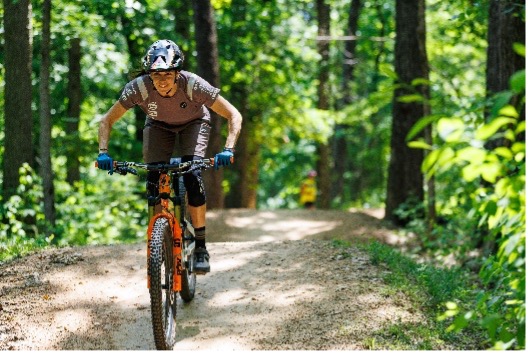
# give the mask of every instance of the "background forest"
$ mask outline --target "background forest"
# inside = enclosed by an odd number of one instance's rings
[[[222,89],[222,93],[241,111],[244,121],[234,166],[207,176],[209,208],[248,208],[265,209],[298,208],[299,184],[309,170],[318,170],[319,209],[385,208],[386,219],[416,236],[408,251],[440,264],[449,258],[455,265],[480,273],[479,289],[468,289],[463,301],[448,301],[444,318],[451,318],[453,331],[475,325],[486,330],[488,347],[520,349],[525,343],[525,3],[517,0],[394,0],[294,0],[243,1],[239,0],[128,0],[56,1],[2,0],[0,38],[0,127],[1,197],[0,262],[39,247],[126,242],[143,240],[146,224],[143,182],[134,177],[112,178],[93,167],[98,152],[97,135],[99,119],[115,101],[133,70],[139,69],[144,52],[155,39],[173,39],[186,54],[185,67]],[[114,159],[141,161],[141,130],[146,116],[140,111],[131,111],[114,126],[109,150]],[[226,125],[218,118],[210,156],[222,149]]]

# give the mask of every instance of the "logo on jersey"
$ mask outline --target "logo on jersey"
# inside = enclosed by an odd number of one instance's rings
[[[157,117],[157,104],[154,102],[152,102],[148,104],[148,114],[149,116],[154,118]]]
[[[180,105],[181,108],[186,108],[187,107],[187,103],[185,102],[181,102]]]

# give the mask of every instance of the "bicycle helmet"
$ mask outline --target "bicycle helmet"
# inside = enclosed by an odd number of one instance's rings
[[[182,68],[184,60],[184,55],[180,49],[172,40],[159,40],[153,43],[149,48],[143,60],[143,67],[147,72],[173,70],[179,70]]]

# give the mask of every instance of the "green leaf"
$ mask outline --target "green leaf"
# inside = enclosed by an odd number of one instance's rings
[[[462,160],[474,163],[475,164],[480,164],[485,160],[486,156],[486,150],[470,146],[468,147],[462,148],[461,150],[457,151],[457,157]]]
[[[393,66],[388,64],[381,64],[379,68],[380,72],[390,78],[396,80],[398,77],[396,73],[393,69]]]
[[[428,171],[432,170],[437,161],[441,149],[431,151],[425,158],[422,164],[422,170],[424,171]]]
[[[513,74],[510,79],[510,86],[513,91],[519,94],[523,92],[525,88],[526,77],[525,76],[525,70],[520,70]]]
[[[418,141],[412,141],[407,144],[409,148],[414,148],[427,150],[431,150],[433,149],[431,145],[427,144],[425,141],[421,140],[416,140]]]
[[[508,104],[513,96],[513,92],[509,91],[505,91],[497,93],[493,98],[493,102],[494,102],[490,113],[492,118],[493,117],[497,117],[499,112],[501,108]]]
[[[526,121],[522,120],[524,121],[519,122],[519,123],[516,128],[515,130],[515,134],[520,134],[520,133],[525,131]]]
[[[509,160],[513,159],[513,155],[512,151],[508,148],[504,147],[499,147],[495,149],[494,150],[494,151],[497,155]]]
[[[524,57],[525,57],[525,45],[522,43],[516,42],[513,44],[513,48],[515,52],[516,53],[521,56]]]
[[[472,164],[465,166],[462,170],[462,176],[467,182],[471,182],[473,181],[480,176],[480,171],[479,167],[473,164]]]
[[[425,85],[429,86],[430,85],[430,81],[424,78],[417,78],[413,80],[412,80],[411,84],[412,86]]]
[[[501,128],[505,125],[515,123],[515,119],[504,117],[498,117],[491,122],[479,128],[476,133],[476,138],[484,141],[488,139],[492,136]]]
[[[441,118],[438,122],[437,126],[438,134],[444,141],[449,142],[458,142],[462,136],[464,131],[465,126],[463,120],[459,118]]]
[[[489,163],[482,164],[481,171],[483,179],[491,183],[495,183],[497,179],[501,174],[501,167],[502,167],[500,163]]]
[[[406,95],[400,96],[397,98],[398,102],[407,103],[424,102],[424,98],[422,95],[416,94],[412,94],[410,95]]]
[[[406,137],[406,141],[408,141],[412,139],[420,132],[426,127],[432,123],[444,117],[442,116],[444,115],[429,115],[423,117],[415,123],[409,132]]]
[[[519,116],[519,115],[516,109],[511,105],[507,105],[505,106],[499,110],[499,114],[502,116],[514,118],[518,118]]]

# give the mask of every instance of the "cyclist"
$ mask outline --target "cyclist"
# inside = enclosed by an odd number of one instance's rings
[[[317,193],[317,187],[315,179],[317,175],[316,171],[312,170],[307,173],[307,178],[302,181],[300,189],[300,203],[304,208],[309,209],[315,209],[315,204]]]
[[[145,163],[169,163],[178,136],[182,162],[205,158],[211,127],[209,108],[228,120],[228,134],[224,150],[215,155],[214,167],[230,165],[241,128],[242,116],[234,106],[219,94],[220,90],[195,74],[183,70],[184,56],[179,47],[171,40],[164,39],[153,42],[143,59],[142,71],[131,81],[126,84],[119,98],[102,117],[99,128],[99,154],[97,160],[99,168],[113,173],[113,160],[108,151],[110,132],[113,124],[123,116],[127,110],[138,105],[147,115],[143,133],[143,158]],[[206,197],[200,170],[184,175],[184,181],[188,196],[189,210],[195,232],[196,242],[195,270],[200,273],[210,272],[209,255],[206,246],[205,216],[206,212]],[[147,195],[154,198],[158,193],[159,172],[150,171],[147,175]],[[157,204],[154,212],[159,212],[162,208]]]

